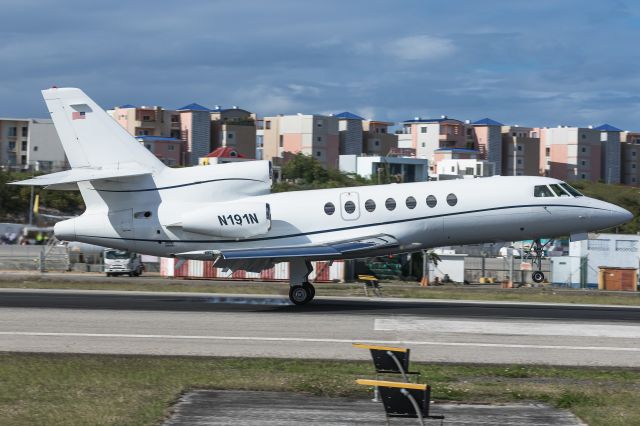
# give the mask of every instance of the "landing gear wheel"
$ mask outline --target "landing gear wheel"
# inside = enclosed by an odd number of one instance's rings
[[[310,297],[309,301],[311,301],[315,296],[316,291],[314,286],[310,283],[309,282],[302,284],[310,290]]]
[[[306,284],[290,286],[289,297],[292,303],[296,305],[302,305],[307,303],[312,300],[315,293],[312,285],[305,283]]]
[[[532,273],[532,279],[535,283],[539,283],[543,282],[545,278],[544,274],[540,271],[536,271]]]

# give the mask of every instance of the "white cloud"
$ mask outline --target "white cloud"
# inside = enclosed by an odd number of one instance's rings
[[[397,39],[386,44],[386,47],[392,55],[404,60],[417,61],[438,59],[449,55],[455,51],[455,46],[451,40],[444,38],[435,37],[427,35],[416,35]]]

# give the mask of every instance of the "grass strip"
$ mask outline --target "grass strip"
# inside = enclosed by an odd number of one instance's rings
[[[192,389],[222,389],[303,392],[321,396],[371,397],[368,390],[354,383],[356,378],[372,377],[370,362],[237,358],[178,357],[0,353],[0,417],[2,425],[29,425],[52,424],[79,425],[151,425],[160,423],[168,414],[169,408],[182,392]],[[433,387],[433,398],[440,401],[481,402],[485,403],[539,401],[570,410],[592,426],[604,425],[608,426],[640,424],[640,405],[636,402],[640,387],[640,370],[609,368],[575,368],[540,366],[509,366],[437,364],[415,364],[414,368],[421,372],[422,380]]]

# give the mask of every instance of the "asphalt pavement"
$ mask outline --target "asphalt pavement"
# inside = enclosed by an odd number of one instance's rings
[[[449,301],[320,297],[307,306],[292,306],[284,296],[233,295],[99,291],[0,289],[0,347],[6,351],[221,356],[347,359],[368,359],[368,352],[351,347],[354,342],[379,343],[412,347],[412,360],[421,361],[491,363],[526,363],[559,365],[640,366],[640,308],[610,306],[527,303]]]

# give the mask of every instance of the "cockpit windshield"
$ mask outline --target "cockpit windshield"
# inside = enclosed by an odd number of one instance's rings
[[[584,196],[579,191],[564,182],[559,184],[541,185],[536,185],[534,188],[534,197],[568,197],[572,196],[577,197]]]
[[[561,187],[564,189],[572,195],[576,197],[579,197],[584,195],[568,184],[567,183],[563,183],[559,185],[563,186]]]

